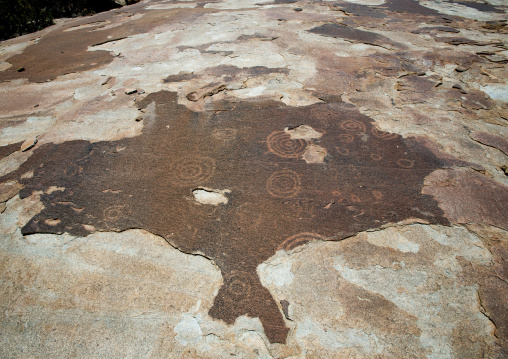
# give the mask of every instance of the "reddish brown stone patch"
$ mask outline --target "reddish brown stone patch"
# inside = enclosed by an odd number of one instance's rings
[[[473,225],[469,227],[478,234],[492,255],[492,264],[488,266],[475,266],[463,259],[459,259],[460,263],[464,270],[464,279],[473,284],[478,284],[480,288],[478,292],[481,310],[491,321],[495,326],[496,345],[492,350],[493,354],[492,357],[499,358],[504,358],[508,356],[508,301],[505,299],[508,298],[508,243],[505,231],[486,226]]]
[[[230,65],[220,65],[212,68],[208,68],[201,73],[207,75],[217,78],[222,78],[223,82],[239,81],[243,82],[245,78],[256,76],[261,76],[276,73],[289,74],[289,69],[285,68],[271,68],[263,66],[257,66],[242,68]],[[165,83],[171,83],[191,80],[198,77],[196,74],[184,73],[180,73],[176,75],[171,75],[162,81]],[[206,52],[203,50],[207,47],[203,45],[203,49],[199,48],[201,52]]]
[[[353,27],[335,23],[329,23],[314,28],[308,31],[310,32],[325,36],[344,39],[376,46],[388,47],[406,48],[406,46],[402,44],[394,42],[384,36],[371,32],[356,29]]]
[[[71,28],[90,23],[97,23],[108,20],[115,20],[115,16],[126,13],[124,9],[110,11],[96,15],[93,19],[86,18],[74,21],[54,30],[50,30],[45,34],[36,43],[29,46],[21,53],[5,60],[13,65],[9,68],[0,72],[0,81],[6,81],[21,78],[26,78],[31,82],[43,82],[52,80],[65,74],[89,70],[110,63],[115,57],[108,51],[99,50],[93,51],[88,51],[88,47],[95,46],[146,32],[151,29],[172,21],[183,21],[192,22],[192,18],[211,11],[204,9],[188,9],[166,10],[151,12],[143,9],[144,4],[136,4],[130,6],[128,11],[143,15],[140,19],[124,22],[119,26],[106,30],[94,31],[96,28],[85,28],[72,31],[64,31]],[[18,72],[18,68],[25,68],[23,72]]]
[[[0,146],[0,159],[2,159],[19,150],[23,142],[20,142],[16,143],[3,146]]]
[[[91,228],[104,231],[119,231],[131,228],[141,228],[161,236],[184,252],[201,253],[214,260],[223,273],[224,282],[209,313],[214,317],[232,324],[240,314],[260,318],[270,342],[284,342],[288,332],[277,304],[257,277],[256,268],[280,249],[290,250],[301,244],[317,239],[340,240],[361,231],[412,218],[431,223],[449,224],[437,202],[429,195],[421,194],[424,179],[435,170],[449,165],[452,161],[441,159],[419,142],[378,130],[371,119],[359,113],[356,107],[340,101],[295,108],[271,101],[235,102],[216,102],[213,111],[194,112],[177,103],[177,94],[162,91],[148,96],[138,104],[142,109],[155,102],[155,119],[146,124],[141,136],[110,142],[69,141],[58,145],[48,144],[35,149],[32,157],[16,171],[0,180],[18,179],[26,187],[19,193],[23,199],[35,191],[44,191],[40,198],[46,208],[22,227],[22,233],[67,233],[86,236]],[[194,200],[192,191],[198,188],[227,189],[227,204],[201,205]],[[313,143],[327,150],[325,163],[307,163],[299,156],[292,156]],[[311,140],[290,139],[283,129],[308,125],[323,135]],[[21,174],[34,170],[33,178],[20,179]],[[52,185],[65,190],[47,191]]]
[[[473,132],[470,136],[472,139],[480,143],[488,146],[493,147],[501,151],[508,156],[508,139],[503,137],[483,132]]]
[[[426,178],[424,187],[422,193],[431,195],[439,202],[439,206],[443,209],[447,218],[453,223],[480,223],[492,225],[501,228],[508,229],[508,187],[501,184],[485,176],[475,172],[469,171],[459,171],[450,169],[436,171]]]
[[[435,16],[439,17],[446,16],[433,9],[428,8],[419,4],[419,2],[415,0],[386,0],[385,4],[378,6],[387,9],[393,12],[397,12],[417,15],[430,16]]]

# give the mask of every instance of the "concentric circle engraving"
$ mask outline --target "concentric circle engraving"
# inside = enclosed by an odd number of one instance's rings
[[[105,221],[111,222],[119,220],[122,216],[124,211],[125,206],[119,205],[115,206],[113,206],[106,208],[103,212],[103,217]]]
[[[350,154],[350,153],[349,149],[342,147],[335,146],[336,151],[340,154],[344,156],[349,156]]]
[[[366,129],[365,124],[357,120],[349,119],[351,120],[346,120],[340,123],[341,128],[349,132],[358,134],[367,132],[366,131]]]
[[[391,133],[382,131],[375,127],[374,126],[371,130],[371,134],[380,139],[387,140],[393,139],[397,138],[398,135],[394,133]]]
[[[269,151],[281,157],[286,158],[300,158],[304,153],[308,145],[307,141],[302,139],[298,139],[294,140],[290,138],[290,135],[283,131],[275,131],[270,134],[267,138],[267,144]]]
[[[279,245],[278,250],[282,250],[289,251],[299,246],[314,240],[325,240],[327,239],[318,234],[306,232],[302,232],[304,233],[299,233],[289,237],[282,243]]]
[[[201,184],[211,178],[215,170],[215,162],[214,158],[198,156],[194,157],[187,156],[178,159],[171,164],[171,178],[173,183],[179,185],[194,185]]]
[[[414,162],[413,160],[405,159],[400,159],[395,162],[401,167],[409,169],[413,167],[414,166]]]
[[[253,278],[251,274],[247,272],[235,270],[232,270],[224,276],[224,284],[227,294],[224,298],[237,302],[244,300],[248,298],[251,291]]]
[[[283,198],[293,197],[297,195],[300,190],[301,184],[300,180],[300,176],[295,172],[289,169],[285,169],[280,171],[275,172],[268,178],[266,186],[267,191],[274,197]]]
[[[339,141],[345,143],[352,143],[354,141],[355,137],[353,134],[345,133],[338,135],[338,137]]]

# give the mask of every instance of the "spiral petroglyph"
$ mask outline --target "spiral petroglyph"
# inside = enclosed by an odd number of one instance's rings
[[[299,193],[301,186],[300,176],[295,172],[289,169],[285,169],[280,171],[274,172],[268,179],[266,185],[267,190],[273,197],[284,198],[294,197]]]
[[[208,180],[213,176],[215,169],[215,160],[209,157],[197,156],[193,157],[187,156],[178,159],[172,163],[170,172],[172,183],[179,185],[195,185],[202,184]]]
[[[325,240],[327,239],[317,233],[303,232],[291,236],[286,239],[279,245],[278,250],[282,250],[289,251],[299,246],[314,240]]]
[[[267,138],[267,144],[269,151],[280,157],[287,158],[300,158],[304,153],[307,147],[308,143],[306,140],[300,139],[291,139],[290,135],[283,131],[273,131]]]
[[[344,121],[340,123],[340,127],[345,130],[349,132],[354,133],[361,134],[366,132],[366,129],[365,124],[359,121],[351,119]]]

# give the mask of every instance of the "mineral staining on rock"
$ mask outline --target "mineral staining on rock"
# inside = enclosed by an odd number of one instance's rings
[[[0,254],[9,260],[0,279],[7,284],[0,297],[7,303],[0,355],[70,352],[45,339],[53,335],[45,321],[67,334],[69,321],[85,325],[85,333],[119,356],[190,357],[264,356],[269,357],[430,357],[449,358],[502,357],[506,342],[506,269],[507,177],[500,169],[506,168],[506,48],[503,4],[407,0],[283,1],[150,1],[88,18],[65,21],[44,32],[9,41],[0,54],[1,133],[0,140],[0,226],[3,236]],[[137,339],[127,352],[92,334],[95,319],[101,332],[124,344],[117,331],[121,327]],[[91,344],[77,354],[96,356]],[[125,276],[130,288],[112,285]],[[144,277],[131,274],[130,262]]]
[[[45,233],[87,235],[90,227],[101,231],[121,231],[132,228],[140,228],[161,236],[184,252],[203,254],[217,263],[224,276],[224,283],[209,314],[230,323],[243,314],[260,318],[270,342],[285,342],[288,330],[275,302],[258,280],[256,267],[272,256],[280,248],[289,249],[313,239],[341,240],[358,232],[409,219],[416,219],[425,223],[449,224],[433,197],[421,194],[425,178],[436,170],[451,165],[412,140],[377,129],[373,121],[348,104],[337,102],[294,108],[273,102],[261,103],[254,101],[237,104],[235,109],[217,113],[213,111],[193,112],[177,103],[177,94],[163,91],[146,96],[138,105],[142,110],[155,103],[155,120],[140,136],[125,140],[105,142],[69,141],[58,145],[46,144],[35,151],[32,157],[16,171],[2,180],[18,179],[24,186],[19,196],[23,198],[42,190],[41,200],[46,208],[30,220],[22,229],[22,234]],[[227,141],[212,136],[226,127],[231,138]],[[20,174],[33,171],[32,178],[19,179]],[[253,222],[248,213],[254,213],[257,220]],[[320,151],[328,154],[318,160]],[[64,190],[47,191],[55,186]],[[228,188],[224,192],[213,188]]]

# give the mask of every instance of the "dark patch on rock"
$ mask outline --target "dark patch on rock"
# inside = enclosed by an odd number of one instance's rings
[[[281,300],[280,302],[284,315],[287,320],[291,320],[289,316],[289,307],[290,303],[286,300]]]
[[[437,32],[455,33],[459,33],[460,31],[452,27],[444,26],[435,26],[433,27],[423,27],[416,30],[411,31],[412,33],[419,34],[424,33],[422,34],[427,34]]]
[[[414,75],[411,74],[406,76],[401,77],[397,82],[396,89],[402,92],[401,97],[404,101],[414,103],[420,103],[425,102],[429,99],[429,94],[432,94],[436,85],[436,79],[424,76]]]
[[[119,14],[117,9],[109,12],[96,15],[93,21],[87,18],[70,22],[62,27],[47,33],[37,42],[29,46],[21,53],[4,60],[12,64],[10,68],[0,72],[0,81],[6,81],[21,78],[26,78],[31,82],[43,82],[52,80],[59,76],[71,73],[84,71],[96,68],[111,62],[116,57],[108,51],[98,50],[88,52],[88,47],[124,38],[133,35],[145,32],[150,29],[172,21],[184,21],[210,11],[205,9],[183,9],[152,12],[142,9],[143,3],[130,5],[130,10],[135,10],[144,16],[136,20],[129,21],[121,25],[108,30],[97,31],[87,28],[70,31],[65,30],[92,22],[97,23],[108,20]],[[22,72],[16,70],[22,67],[26,70]]]
[[[432,196],[421,194],[424,179],[431,173],[452,163],[437,156],[420,142],[378,130],[371,119],[363,115],[351,104],[336,102],[293,108],[274,101],[217,102],[213,111],[194,112],[179,104],[175,93],[161,91],[148,95],[137,106],[153,112],[147,119],[141,136],[108,142],[71,141],[60,144],[47,144],[35,149],[33,154],[18,170],[0,179],[1,183],[15,178],[24,185],[19,197],[25,198],[36,191],[42,191],[40,198],[45,208],[22,228],[23,235],[35,233],[67,233],[85,237],[91,228],[102,231],[120,231],[132,228],[141,228],[165,238],[168,242],[187,253],[201,253],[214,260],[222,271],[224,282],[209,312],[212,317],[232,323],[241,315],[260,318],[270,342],[285,342],[288,331],[278,305],[257,277],[256,267],[280,250],[290,250],[301,244],[314,240],[341,240],[358,232],[412,218],[445,225],[449,222]],[[229,191],[227,204],[203,205],[193,200],[193,192],[197,187]],[[291,139],[285,128],[293,128],[304,124],[323,134],[318,140]],[[308,164],[301,157],[312,143],[327,150],[326,163]],[[22,174],[33,169],[33,177],[21,179]],[[46,191],[52,186],[64,188],[60,191]]]
[[[3,146],[0,146],[0,160],[19,150],[23,142],[19,142],[17,143],[11,144]]]
[[[65,74],[75,72],[85,71],[111,62],[115,58],[107,51],[87,51],[88,46],[105,40],[107,35],[103,32],[93,32],[76,30],[79,34],[72,32],[54,31],[49,33],[41,39],[35,44],[28,46],[23,52],[8,59],[13,66],[6,70],[0,72],[0,81],[5,81],[20,78],[27,78],[32,82],[44,82]],[[21,72],[14,70],[23,66],[25,70]]]
[[[469,136],[474,140],[488,146],[493,147],[501,151],[508,156],[508,140],[504,137],[499,136],[490,134],[485,132],[474,132]]]
[[[258,3],[254,5],[261,6],[270,5],[287,4],[292,4],[298,2],[298,0],[275,0],[271,3]]]
[[[468,223],[481,223],[491,225],[508,230],[508,187],[505,186],[489,178],[476,172],[468,171],[459,171],[450,169],[436,171],[426,179],[423,193],[432,195],[439,202],[447,217],[453,223],[467,224]]]
[[[226,82],[243,81],[250,77],[267,75],[275,73],[289,75],[290,70],[286,68],[271,68],[263,66],[258,66],[242,68],[231,65],[220,65],[220,66],[209,68],[200,73],[202,75],[208,75],[221,78]],[[176,75],[171,75],[162,81],[165,83],[171,83],[191,80],[200,76],[198,74],[180,73]],[[217,81],[216,83],[207,85],[206,88],[220,84]]]
[[[278,37],[262,35],[263,34],[255,34],[251,35],[242,35],[237,38],[238,41],[248,41],[252,40],[267,41],[272,41],[278,38]]]
[[[485,110],[491,109],[495,106],[495,102],[482,91],[478,90],[471,89],[468,91],[458,91],[453,89],[447,92],[448,98],[459,100],[464,108],[472,110],[487,109]]]
[[[175,75],[171,75],[164,79],[163,82],[166,83],[176,83],[190,80],[199,77],[196,75],[188,73],[184,73],[180,72],[179,74]]]
[[[442,42],[448,43],[448,44],[456,46],[461,45],[471,45],[482,46],[483,44],[475,40],[469,39],[470,38],[456,37],[435,37],[435,40]]]
[[[431,16],[446,16],[437,11],[426,7],[419,4],[419,2],[414,0],[386,0],[385,4],[378,6],[387,9],[394,12],[407,13],[418,15]]]
[[[455,3],[484,12],[504,13],[504,11],[500,9],[497,8],[497,7],[486,2],[479,2],[459,1],[453,1],[453,3]]]
[[[486,21],[486,22],[482,27],[489,30],[499,31],[506,27],[507,25],[506,20],[500,20],[498,21]]]
[[[402,48],[406,47],[405,45],[393,42],[386,37],[375,33],[356,29],[350,26],[334,23],[329,23],[311,29],[309,32],[325,36],[344,39],[371,45],[385,47],[390,46]]]
[[[388,16],[376,8],[364,5],[351,3],[337,3],[333,5],[332,9],[341,11],[349,15],[359,16],[363,17],[363,16],[375,18],[385,18]]]
[[[230,65],[221,65],[216,67],[210,68],[205,70],[207,74],[215,76],[233,76],[237,77],[256,76],[260,76],[275,73],[289,74],[290,69],[284,68],[271,68],[263,66],[257,66],[242,68],[236,66]]]
[[[506,299],[508,296],[508,244],[505,233],[498,230],[493,230],[487,227],[471,226],[472,229],[479,232],[481,240],[487,247],[492,256],[492,264],[487,266],[481,266],[473,265],[466,260],[458,257],[458,259],[465,273],[464,278],[475,285],[479,285],[478,293],[481,310],[495,326],[494,332],[496,344],[491,356],[497,358],[507,358],[508,350],[508,302]]]

